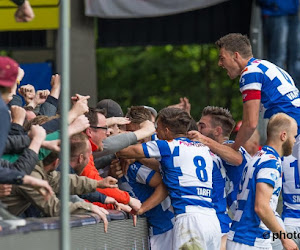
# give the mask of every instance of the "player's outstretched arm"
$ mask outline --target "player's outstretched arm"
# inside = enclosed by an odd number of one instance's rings
[[[120,158],[134,158],[136,159],[141,158],[145,158],[145,155],[142,146],[142,144],[137,144],[128,147],[118,152],[117,155]]]
[[[138,213],[139,215],[144,213],[148,211],[153,208],[159,204],[164,200],[165,200],[168,195],[168,191],[166,187],[162,181],[161,175],[159,173],[155,173],[151,179],[148,185],[156,189],[155,190],[151,196],[144,202],[143,202],[141,207],[138,211]]]

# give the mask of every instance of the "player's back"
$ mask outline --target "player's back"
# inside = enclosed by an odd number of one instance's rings
[[[263,182],[272,185],[274,190],[270,202],[271,209],[275,212],[277,206],[278,198],[281,188],[281,163],[279,155],[272,147],[264,146],[262,150],[257,153],[245,167],[240,185],[239,192],[237,199],[237,207],[230,232],[229,231],[228,239],[241,243],[253,246],[264,247],[268,244],[270,244],[270,240],[263,236],[271,233],[262,222],[258,215],[254,211],[256,188],[256,184],[259,182]]]
[[[160,161],[163,174],[163,180],[168,189],[174,211],[176,215],[191,212],[199,212],[211,214],[215,214],[212,202],[212,179],[213,161],[208,147],[198,142],[194,142],[184,137],[180,137],[170,141],[161,140],[149,142],[143,145],[145,154],[148,157],[155,157]]]

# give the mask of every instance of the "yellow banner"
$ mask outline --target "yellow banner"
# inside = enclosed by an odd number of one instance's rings
[[[59,2],[58,0],[30,0],[30,3],[33,8],[34,13],[35,17],[32,21],[25,23],[19,23],[15,21],[14,14],[16,12],[17,6],[10,1],[0,0],[0,31],[14,31],[37,30],[41,30],[58,29],[59,25],[59,10],[58,6]]]
[[[31,5],[32,6],[58,6],[59,4],[59,0],[31,0],[29,1]],[[16,7],[16,4],[9,0],[0,0],[0,8],[3,7]]]

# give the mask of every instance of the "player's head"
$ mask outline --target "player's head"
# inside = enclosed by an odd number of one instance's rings
[[[157,122],[157,135],[159,139],[168,140],[170,140],[180,136],[186,136],[187,132],[196,128],[196,123],[192,117],[185,111],[181,109],[168,107],[163,109],[158,113]]]
[[[222,141],[225,139],[229,139],[229,137],[235,125],[235,122],[229,110],[221,107],[209,106],[208,106],[203,109],[201,118],[200,119],[198,123],[198,129],[200,133],[212,139],[217,141],[221,140]]]
[[[131,106],[133,107],[129,108],[127,113],[126,116],[130,121],[130,123],[126,125],[126,131],[130,131],[133,132],[139,129],[140,129],[140,124],[145,121],[147,120],[151,121],[152,120],[152,116],[151,111],[146,108],[143,106]],[[146,140],[142,140],[142,142],[146,142],[146,141],[150,140],[150,138],[146,138]]]
[[[283,113],[279,113],[274,115],[270,118],[267,128],[267,144],[275,143],[283,145],[282,146],[282,154],[283,156],[287,156],[291,154],[292,153],[292,149],[296,140],[295,138],[297,135],[297,131],[298,127],[296,121],[291,117]]]
[[[219,49],[224,49],[227,51],[232,53],[237,52],[244,58],[247,58],[252,57],[252,49],[250,41],[246,35],[243,35],[239,33],[231,33],[222,37],[218,40],[215,43]]]
[[[253,57],[252,52],[252,48],[248,37],[239,33],[231,33],[224,36],[219,39],[216,44],[219,49],[219,58],[218,65],[223,68],[227,70],[227,73],[230,78],[233,79],[240,75],[243,68],[246,66],[247,62],[242,60],[248,60]]]

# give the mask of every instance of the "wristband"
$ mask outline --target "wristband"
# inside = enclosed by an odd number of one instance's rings
[[[20,185],[24,184],[23,183],[23,180],[24,176],[21,175],[17,176],[14,180],[15,184]]]

